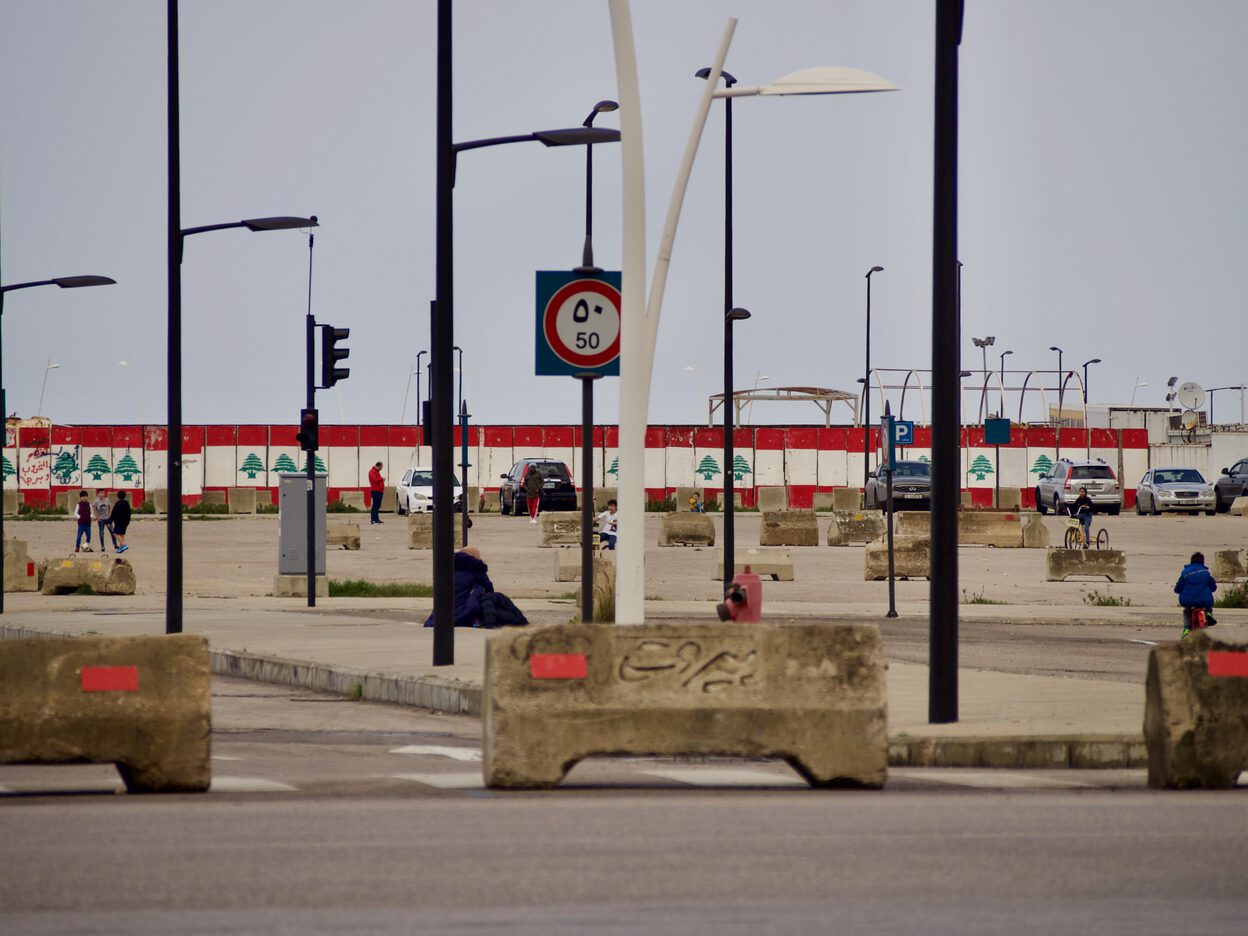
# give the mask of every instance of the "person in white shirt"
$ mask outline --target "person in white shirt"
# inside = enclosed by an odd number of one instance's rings
[[[600,541],[604,549],[615,550],[617,538],[618,516],[617,510],[618,506],[616,500],[612,499],[607,501],[607,509],[597,515],[597,519]]]

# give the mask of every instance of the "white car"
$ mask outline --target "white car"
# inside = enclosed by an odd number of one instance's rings
[[[396,513],[400,515],[408,513],[422,513],[431,511],[433,507],[433,468],[424,466],[415,466],[407,469],[396,487]],[[452,473],[453,497],[455,510],[461,510],[463,492],[457,477]]]
[[[1188,467],[1152,468],[1142,478],[1137,489],[1136,510],[1138,514],[1158,514],[1164,511],[1203,511],[1212,516],[1216,509],[1216,498],[1213,486],[1209,484],[1199,470]]]

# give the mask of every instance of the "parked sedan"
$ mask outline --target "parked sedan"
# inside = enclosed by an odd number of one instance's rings
[[[537,458],[528,458],[517,461],[509,472],[500,476],[502,480],[499,491],[500,510],[502,514],[522,515],[527,513],[528,507],[524,479],[530,465],[536,466],[543,479],[540,509],[544,511],[569,511],[577,509],[577,494],[568,469],[564,462]]]
[[[396,513],[400,515],[408,513],[423,513],[433,510],[433,471],[431,467],[413,466],[405,472],[396,488]],[[463,491],[456,476],[452,474],[453,497],[454,509],[458,512],[462,507]]]
[[[898,461],[894,464],[893,479],[893,489],[894,509],[914,509],[929,510],[931,493],[931,470],[928,463],[920,461]],[[886,509],[887,493],[886,480],[882,473],[871,473],[864,494],[864,504],[867,509]]]
[[[1221,474],[1215,484],[1215,489],[1218,513],[1228,511],[1235,498],[1248,493],[1248,459],[1241,459],[1228,468],[1223,468]]]
[[[1136,510],[1139,515],[1158,514],[1164,511],[1186,511],[1197,512],[1202,510],[1212,516],[1216,510],[1216,499],[1214,489],[1196,468],[1154,468],[1145,473],[1137,488],[1136,501]]]

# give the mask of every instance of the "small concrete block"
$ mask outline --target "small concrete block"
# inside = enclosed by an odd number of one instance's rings
[[[130,792],[206,792],[211,782],[210,739],[211,722],[209,653],[206,639],[192,634],[154,636],[45,638],[0,641],[0,763],[114,763]]]
[[[867,543],[884,536],[886,532],[886,517],[878,512],[850,512],[834,511],[828,528],[827,544],[831,546],[846,546],[857,543]]]
[[[255,488],[231,488],[227,491],[230,514],[255,514],[257,505],[257,493]]]
[[[581,545],[581,516],[579,512],[550,512],[539,514],[539,527],[541,534],[540,547],[550,547],[564,545]]]
[[[1233,500],[1228,512],[1233,516],[1243,516],[1248,515],[1248,496],[1238,496]]]
[[[355,551],[361,549],[361,534],[358,522],[351,521],[328,522],[326,530],[326,547],[340,546],[347,550]]]
[[[397,507],[397,491],[395,486],[391,485],[384,486],[380,508],[380,510],[386,512],[394,512]]]
[[[101,595],[133,595],[137,586],[133,568],[126,559],[118,557],[110,559],[102,554],[80,554],[66,558],[48,560],[43,579],[42,593],[46,595],[61,595],[73,593],[84,586]]]
[[[1021,515],[1013,512],[989,511],[964,511],[959,513],[958,526],[959,545],[977,545],[1004,548],[1023,548]]]
[[[433,549],[433,512],[413,513],[408,515],[408,527],[409,549]],[[455,512],[452,517],[453,533],[453,539],[456,549],[462,542],[463,517],[461,513]]]
[[[488,513],[499,513],[499,493],[496,489],[492,491],[485,491],[481,496],[480,511]]]
[[[78,500],[77,493],[72,491],[64,491],[56,493],[55,498],[55,504],[57,509],[67,513],[71,513]]]
[[[765,547],[736,548],[735,565],[734,574],[744,572],[748,566],[752,572],[763,577],[769,576],[775,581],[794,581],[794,572],[790,549],[783,547]],[[724,562],[722,548],[718,551],[714,579],[722,581],[724,577]]]
[[[1144,732],[1148,753],[1148,776],[1150,788],[1227,789],[1235,786],[1240,772],[1248,768],[1248,674],[1248,647],[1211,638],[1207,631],[1197,631],[1185,640],[1162,644],[1151,648],[1146,681],[1146,702]]]
[[[1122,550],[1075,549],[1049,548],[1046,553],[1046,581],[1064,581],[1071,576],[1106,577],[1110,582],[1126,583],[1126,555]]]
[[[3,585],[5,593],[38,591],[38,575],[37,564],[31,561],[28,552],[28,546],[26,541],[14,538],[4,540]]]
[[[201,495],[200,504],[206,506],[227,506],[227,492],[224,490],[204,490]]]
[[[3,512],[5,516],[17,515],[20,505],[20,491],[13,489],[7,489],[3,491]]]
[[[863,509],[863,499],[862,492],[855,487],[843,487],[832,489],[832,509],[835,511],[856,512]]]
[[[1033,511],[1024,515],[1022,534],[1023,548],[1035,548],[1048,549],[1051,543],[1051,534],[1040,515]]]
[[[787,623],[783,624],[690,623],[603,627],[575,624],[528,628],[489,637],[486,647],[482,748],[484,780],[492,788],[539,788],[556,786],[575,763],[594,755],[782,757],[813,786],[882,788],[887,778],[888,750],[884,661],[879,630],[872,624]]]
[[[1218,583],[1229,583],[1238,581],[1248,577],[1248,550],[1238,549],[1229,549],[1215,551],[1211,572]]]
[[[973,509],[973,505],[972,492],[969,490],[962,490],[960,493],[960,505],[963,510],[968,510]]]
[[[481,509],[481,488],[476,485],[469,485],[466,492],[468,506],[470,513],[479,513]]]
[[[266,508],[274,506],[273,491],[268,488],[258,488],[254,489],[255,493],[257,511],[262,507]]]
[[[1014,487],[1001,486],[998,493],[997,491],[994,495],[997,501],[996,506],[996,510],[1004,510],[1017,512],[1022,510],[1022,493],[1020,488]]]
[[[812,497],[812,509],[816,512],[829,512],[835,510],[834,499],[834,495],[832,491],[814,491]]]
[[[339,493],[338,501],[344,507],[357,509],[362,511],[368,509],[371,504],[371,498],[367,499],[367,492],[356,490],[344,490]]]
[[[555,581],[560,582],[576,581],[580,578],[582,558],[580,548],[562,547],[555,550]]]
[[[896,534],[904,536],[926,538],[930,538],[931,516],[928,511],[895,511],[893,515],[894,529]]]
[[[788,507],[787,487],[779,486],[761,486],[756,488],[756,504],[760,512],[771,512],[786,511]]]
[[[895,534],[894,539],[894,577],[900,579],[930,578],[930,538]],[[864,581],[880,581],[888,579],[888,547],[886,537],[867,544],[864,552],[865,560]]]
[[[760,546],[817,546],[819,541],[816,515],[812,511],[781,510],[763,512],[760,530]]]
[[[710,515],[698,513],[664,513],[661,522],[658,545],[662,547],[673,546],[715,546],[715,527]]]
[[[273,593],[274,597],[307,597],[307,576],[303,574],[275,575]],[[317,575],[315,585],[317,597],[328,597],[328,581],[326,575]]]
[[[155,512],[159,515],[168,513],[168,491],[164,488],[158,488],[147,492],[148,496],[153,504]]]

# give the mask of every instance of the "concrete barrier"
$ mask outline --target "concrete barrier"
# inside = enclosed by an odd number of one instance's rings
[[[183,634],[145,637],[113,637],[36,638],[0,641],[0,763],[114,763],[129,792],[203,792],[210,786],[210,673],[207,641],[201,636]]]
[[[665,513],[662,518],[658,542],[658,546],[715,546],[715,530],[713,521],[709,515],[685,512]]]
[[[363,511],[371,508],[371,497],[362,491],[356,490],[344,490],[339,493],[338,502],[344,507]]]
[[[257,506],[256,488],[229,488],[227,494],[230,514],[255,514]]]
[[[386,485],[383,490],[382,498],[379,510],[385,512],[394,512],[397,508],[398,501],[396,487],[392,485]],[[368,503],[371,509],[371,499]]]
[[[1003,548],[1022,548],[1023,542],[1021,517],[1018,513],[994,511],[964,511],[959,513],[958,526],[959,545],[976,545]]]
[[[1146,681],[1145,738],[1148,754],[1148,778],[1150,787],[1221,789],[1235,787],[1240,772],[1248,768],[1248,647],[1211,638],[1207,632],[1197,631],[1185,640],[1151,648]]]
[[[900,535],[894,534],[894,577],[898,579],[930,578],[930,538],[926,536]],[[864,581],[880,581],[888,579],[888,557],[887,538],[867,543],[864,553]]]
[[[701,489],[694,487],[689,487],[677,486],[674,495],[676,512],[691,512],[690,497],[696,497],[700,499],[703,497]]]
[[[153,508],[158,515],[167,514],[168,508],[168,491],[164,488],[158,488],[147,492],[148,496],[153,504]]]
[[[277,574],[274,579],[273,596],[278,598],[307,597],[307,574]],[[328,581],[326,575],[317,575],[315,581],[316,597],[328,597]]]
[[[1048,549],[1051,543],[1051,534],[1040,515],[1033,511],[1024,515],[1022,531],[1023,548],[1033,548]]]
[[[1216,550],[1212,567],[1212,574],[1219,583],[1229,583],[1239,581],[1248,577],[1248,550],[1240,549]]]
[[[1232,502],[1228,511],[1230,515],[1237,516],[1243,516],[1248,515],[1248,496],[1240,496],[1236,497]]]
[[[593,623],[613,623],[615,619],[616,569],[614,552],[596,554],[593,561],[592,602]],[[583,585],[577,589],[576,596],[578,612],[575,620],[579,621],[579,612]]]
[[[337,522],[328,522],[326,530],[326,547],[338,546],[351,551],[359,550],[361,546],[361,534],[358,522],[352,521],[341,521]]]
[[[6,593],[23,592],[34,592],[38,590],[38,579],[37,564],[29,558],[27,542],[14,538],[4,540],[3,573],[3,588]]]
[[[499,492],[495,490],[493,491],[485,491],[482,495],[481,512],[500,513],[499,500]]]
[[[580,548],[562,547],[555,551],[555,581],[560,582],[576,581],[580,578],[582,557]]]
[[[850,512],[834,511],[827,533],[827,545],[832,546],[846,546],[857,543],[868,543],[886,534],[885,517],[877,512]]]
[[[794,581],[793,563],[789,549],[784,547],[752,547],[746,548],[736,547],[735,565],[734,574],[744,572],[747,566],[754,573],[764,577],[770,576],[773,581]],[[724,558],[722,548],[717,554],[717,558],[714,579],[722,581],[724,577]]]
[[[787,511],[788,501],[787,488],[780,486],[765,486],[756,488],[756,505],[760,513]]]
[[[1014,487],[1001,486],[998,492],[994,492],[995,506],[997,510],[1002,510],[1018,512],[1022,510],[1022,492],[1020,488]]]
[[[581,542],[581,514],[577,512],[551,512],[539,514],[540,546],[545,547],[568,545],[580,546]]]
[[[413,513],[408,515],[408,549],[433,549],[433,512]],[[455,512],[452,519],[453,531],[453,541],[457,549],[462,541],[463,518],[461,513]]]
[[[782,757],[813,786],[882,788],[886,780],[888,752],[884,661],[878,629],[871,624],[722,624],[714,623],[607,628],[581,625],[550,626],[491,636],[486,648],[482,750],[484,782],[492,788],[543,788],[556,786],[576,762],[593,755]]]
[[[785,510],[763,512],[759,542],[761,546],[817,546],[819,541],[816,515],[811,511]]]
[[[119,557],[108,559],[99,556],[79,554],[68,558],[48,560],[46,570],[43,576],[42,593],[46,595],[60,595],[73,593],[84,587],[99,595],[133,595],[137,587],[133,568],[127,560]]]
[[[227,492],[224,490],[206,490],[201,493],[200,506],[227,506]]]
[[[830,512],[835,510],[834,499],[834,491],[815,491],[812,495],[812,509],[816,512]]]
[[[255,493],[257,512],[262,508],[274,507],[274,500],[272,492],[266,488],[254,489]]]
[[[16,515],[19,511],[21,504],[21,493],[17,490],[11,490],[7,489],[3,491],[3,511],[4,515]]]
[[[863,494],[855,487],[840,487],[832,489],[832,510],[837,511],[859,511],[863,509]]]
[[[909,537],[930,538],[931,514],[926,511],[895,511],[893,517],[894,530],[895,534]]]
[[[1126,555],[1122,550],[1074,549],[1049,548],[1046,553],[1046,581],[1064,581],[1071,576],[1106,577],[1110,582],[1126,583]]]

